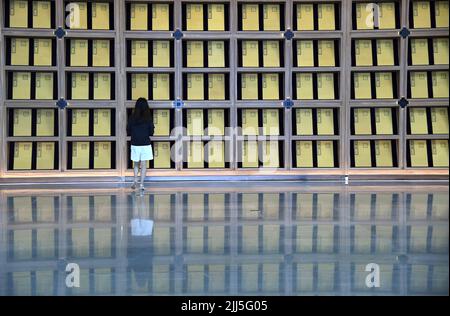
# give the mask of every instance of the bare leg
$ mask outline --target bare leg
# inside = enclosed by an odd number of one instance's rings
[[[132,189],[135,189],[137,185],[138,180],[139,166],[140,162],[134,162],[134,182],[132,186]]]
[[[146,161],[141,161],[140,163],[141,169],[141,173],[140,177],[141,177],[140,189],[143,190],[144,190],[144,182],[146,174]]]

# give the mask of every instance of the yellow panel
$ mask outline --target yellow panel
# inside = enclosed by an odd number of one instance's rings
[[[448,98],[449,96],[449,77],[448,79],[449,74],[448,71],[434,71],[433,73],[432,71],[433,92],[433,98]]]
[[[263,109],[263,135],[280,135],[279,118],[279,110],[277,109]]]
[[[153,265],[152,274],[153,272],[152,279],[152,290],[156,293],[165,293],[163,294],[169,293],[170,289],[170,284],[171,274],[170,267],[167,263],[167,265]]]
[[[373,6],[373,4],[369,3],[357,3],[356,6],[356,22],[357,28],[358,30],[369,29],[373,29],[374,27]]]
[[[372,164],[371,159],[371,152],[370,141],[354,141],[354,153],[355,167],[366,167],[370,168]]]
[[[90,220],[90,200],[89,196],[73,196],[72,199],[72,218],[73,222],[86,222]]]
[[[85,2],[70,2],[70,10],[69,21],[70,29],[87,29],[87,3]]]
[[[323,193],[319,193],[318,195],[317,193],[317,218],[320,219],[328,219],[332,220],[334,215],[333,213],[334,207],[334,194]],[[323,228],[325,226],[319,226],[319,228]],[[332,227],[329,231],[333,231]]]
[[[309,168],[313,167],[313,157],[312,142],[310,141],[297,141],[296,144],[296,167],[301,168]]]
[[[262,75],[263,95],[263,99],[266,100],[277,100],[280,98],[279,93],[279,75],[277,74],[269,74],[265,73],[263,74]]]
[[[155,31],[168,31],[169,29],[169,20],[170,22],[169,13],[169,4],[157,3],[153,3],[152,6],[152,30]]]
[[[258,150],[258,142],[256,141],[244,141],[242,144],[243,148],[242,149],[243,153],[242,154],[242,166],[245,168],[251,168],[255,167],[256,169],[259,165]]]
[[[203,142],[199,141],[193,141],[188,143],[188,168],[203,168],[204,166],[204,149]]]
[[[410,245],[410,252],[413,253],[426,253],[427,251],[427,243],[428,237],[427,239],[428,231],[428,226],[411,226]]]
[[[203,4],[186,4],[186,14],[187,28],[186,28],[188,31],[203,30]]]
[[[51,5],[50,1],[33,1],[33,28],[47,28],[47,29],[51,28]]]
[[[111,168],[111,142],[95,142],[94,145],[94,169],[107,169]]]
[[[449,243],[449,231],[447,226],[439,226],[435,225],[437,226],[433,226],[431,244],[431,251],[437,253],[446,253],[448,249]]]
[[[257,225],[243,225],[242,228],[242,253],[247,254],[257,254],[259,251],[259,226]]]
[[[380,66],[390,65],[394,65],[394,44],[392,39],[380,39],[376,41],[377,49],[377,65]]]
[[[379,73],[375,73],[376,91],[377,100],[378,99],[392,99],[394,94],[393,93],[393,82],[392,73],[388,72],[377,72]]]
[[[370,135],[372,134],[371,123],[371,109],[369,108],[355,108],[354,111],[354,123],[355,135]]]
[[[263,30],[268,31],[278,31],[281,29],[280,26],[280,11],[281,9],[279,4],[264,4],[263,7],[263,12],[264,16],[263,21]]]
[[[390,140],[375,140],[375,157],[376,167],[393,167],[393,161],[392,144]]]
[[[144,40],[143,41],[139,40],[135,40],[131,42],[132,47],[131,66],[134,67],[148,67],[148,51],[149,47],[148,45],[148,41]]]
[[[131,75],[132,85],[132,100],[136,100],[141,97],[148,98],[149,93],[148,80],[148,74],[145,74],[135,73]]]
[[[378,194],[377,192],[376,196],[375,213],[375,219],[380,220],[391,220],[393,211],[394,210],[393,201],[393,194]]]
[[[37,100],[40,99],[50,100],[53,99],[53,73],[36,73],[36,86],[35,97]]]
[[[258,264],[241,264],[241,272],[242,278],[241,276],[242,291],[245,292],[257,292],[258,290],[259,279],[258,278]]]
[[[133,30],[147,30],[148,28],[148,4],[146,3],[131,3],[130,6],[130,29]]]
[[[208,135],[225,135],[225,124],[224,119],[225,113],[224,109],[209,109],[208,112]]]
[[[296,5],[297,11],[297,30],[303,31],[310,30],[314,30],[314,19],[313,8],[313,4],[301,4],[297,3]]]
[[[354,220],[370,220],[371,218],[371,206],[372,194],[370,193],[358,193],[354,194]]]
[[[225,43],[222,41],[209,41],[208,44],[208,67],[225,67]]]
[[[297,135],[313,135],[313,126],[312,109],[308,109],[300,108],[296,110],[296,129]]]
[[[31,197],[27,196],[14,196],[16,197],[12,197],[13,203],[13,209],[14,223],[28,222],[32,222],[33,221],[32,214],[32,201]]]
[[[208,74],[208,99],[211,100],[225,100],[225,75],[223,74],[215,74],[212,73]]]
[[[322,4],[318,4],[318,30],[335,30],[335,4],[333,3],[326,3]]]
[[[279,275],[280,277],[279,268],[280,270],[279,264],[267,263],[263,263],[262,266],[262,290],[266,292],[270,292],[279,293],[280,289],[280,285]]]
[[[170,98],[170,75],[168,74],[164,74],[158,73],[160,74],[153,74],[153,100],[169,100]]]
[[[396,22],[395,24],[396,19],[395,10],[395,3],[393,2],[380,2],[382,3],[378,3],[379,11],[379,22],[378,20],[379,26],[378,24],[379,29],[395,29],[396,27]]]
[[[112,249],[112,229],[110,228],[94,228],[94,256],[97,257],[102,257],[104,258],[111,257]]]
[[[334,166],[334,148],[333,141],[317,141],[317,161],[318,167],[326,167],[333,168]]]
[[[258,31],[259,29],[259,5],[257,4],[242,4],[242,30],[245,31]]]
[[[190,226],[186,227],[187,234],[186,239],[186,252],[191,254],[194,253],[200,254],[204,252],[204,226]],[[203,195],[199,195],[202,196],[203,198]]]
[[[100,3],[92,3],[92,29],[101,30],[108,30],[110,25],[109,20],[110,13],[109,12],[109,3],[102,3],[98,2]]]
[[[50,170],[54,169],[55,146],[55,142],[38,142],[37,145],[36,169],[41,170],[43,169]]]
[[[188,41],[186,44],[187,63],[187,67],[203,67],[204,65],[203,45],[203,41]]]
[[[158,227],[157,224],[154,228],[153,239],[153,247],[155,255],[169,255],[171,252],[171,239],[172,241],[171,234],[171,229],[168,227]]]
[[[37,66],[51,66],[52,64],[52,40],[50,39],[35,39],[34,42],[34,65]]]
[[[263,196],[263,215],[264,219],[271,219],[275,220],[279,219],[280,215],[280,194],[276,193],[264,193]],[[264,229],[267,227],[265,225]]]
[[[77,258],[84,257],[89,257],[89,244],[90,246],[89,237],[89,228],[72,228],[71,232],[72,248],[72,253],[73,257]]]
[[[313,225],[298,225],[296,231],[296,252],[303,253],[311,253],[313,250]]]
[[[392,109],[390,108],[376,108],[375,111],[376,135],[392,135],[393,133]]]
[[[246,40],[242,41],[242,66],[245,67],[259,67],[259,50],[258,41],[253,41]]]
[[[13,136],[31,136],[32,134],[32,129],[31,131],[32,125],[32,110],[30,109],[14,109],[13,111],[14,115],[13,122]]]
[[[86,100],[89,98],[89,75],[86,73],[72,73],[72,94],[71,98],[81,100],[81,99]]]
[[[433,40],[433,46],[434,64],[438,64],[447,65],[449,64],[449,39],[447,38],[436,38],[434,39]]]
[[[208,4],[208,30],[211,31],[224,31],[225,29],[225,5],[223,4]]]
[[[244,193],[240,196],[242,196],[242,218],[247,219],[258,219],[259,217],[260,212],[259,205],[259,195],[256,193]]]
[[[264,41],[263,44],[263,63],[264,67],[280,67],[280,58],[279,41]]]
[[[318,99],[333,99],[335,98],[334,89],[334,77],[333,73],[318,73],[317,76]]]
[[[92,64],[94,67],[97,66],[102,66],[106,67],[110,66],[110,59],[108,58],[110,55],[110,41],[108,40],[93,40],[93,60]]]
[[[98,196],[94,196],[94,219],[97,221],[111,221],[112,219],[112,211],[114,206],[112,203],[112,196],[108,195],[101,196],[97,195]]]
[[[279,154],[279,142],[277,141],[266,141],[262,143],[262,157],[263,167],[274,168],[278,168],[280,164],[279,159],[280,159]]]
[[[104,100],[110,100],[111,98],[111,74],[109,73],[94,73],[94,99],[99,100],[99,99]]]
[[[36,254],[37,258],[42,259],[49,259],[55,257],[55,233],[54,229],[45,229],[41,228],[36,230]]]
[[[431,118],[433,134],[448,134],[449,132],[448,110],[447,108],[441,107],[434,107],[432,108],[431,109]]]
[[[28,25],[28,1],[16,0],[11,0],[10,3],[9,23],[9,27],[21,27],[26,28]]]
[[[186,118],[187,116],[187,134],[188,136],[193,135],[204,135],[204,128],[203,109],[187,109]]]
[[[12,248],[14,256],[13,255],[14,260],[28,260],[32,258],[32,232],[31,228],[26,230],[16,230],[12,231],[13,233],[13,238],[14,242]]]
[[[30,170],[32,165],[32,143],[30,142],[16,142],[14,148],[14,160],[13,169],[16,170]]]
[[[328,66],[335,66],[335,47],[334,49],[335,44],[333,40],[319,40],[318,43],[318,63],[319,67]]]
[[[14,72],[13,75],[12,99],[30,99],[31,95],[31,73],[29,72]]]
[[[221,194],[217,193],[219,194],[208,194],[208,218],[211,220],[224,220],[225,218],[225,206],[226,208],[225,201],[225,194]]]
[[[31,275],[30,271],[25,271],[27,272],[12,272],[12,287],[14,295],[29,296],[33,295],[32,294],[31,279]]]
[[[70,41],[70,49],[71,47],[70,56],[70,66],[88,66],[88,40],[86,39],[73,39],[71,40]]]
[[[157,109],[153,110],[153,122],[155,126],[154,135],[155,136],[169,136],[170,134],[170,110],[168,109]]]
[[[432,152],[433,166],[436,167],[448,167],[449,165],[449,157],[448,140],[432,140]]]
[[[311,220],[313,217],[313,194],[303,194],[297,193],[296,206],[297,207],[296,216],[297,219],[307,219]]]
[[[94,289],[95,293],[102,294],[110,294],[112,291],[112,274],[111,269],[107,268],[98,268],[94,269],[94,285],[95,283]]]
[[[72,136],[88,136],[89,134],[89,109],[73,109],[72,112]]]
[[[55,284],[54,279],[54,272],[52,271],[37,271],[35,272],[36,278],[36,295],[39,296],[51,296],[55,292],[54,285]]]
[[[369,225],[355,225],[354,228],[354,252],[360,254],[367,254],[371,252],[371,226]]]
[[[436,27],[439,28],[448,28],[449,26],[449,6],[448,1],[436,1],[435,4],[435,15]]]
[[[317,109],[317,131],[318,135],[334,135],[334,116],[333,109],[329,109],[321,108],[322,109]]]
[[[423,40],[422,38],[418,39],[413,38],[412,40],[411,38],[411,53],[412,65],[428,65],[429,63],[428,41],[428,39],[424,38]]]
[[[354,73],[354,87],[355,99],[370,99],[372,98],[371,85],[371,77],[370,73]]]
[[[211,292],[225,292],[226,290],[226,270],[225,265],[215,264],[211,264],[207,266],[209,267],[208,279],[208,291]]]
[[[333,252],[334,244],[334,229],[333,225],[318,225],[317,230],[317,252],[322,253],[331,253]]]
[[[299,40],[301,41],[297,41],[297,65],[300,67],[306,66],[309,67],[313,67],[314,65],[314,56],[313,41],[311,40]]]
[[[29,65],[29,39],[27,38],[12,38],[11,41],[11,62],[10,60],[11,65]],[[37,39],[36,38],[35,42],[39,40]]]
[[[224,142],[222,141],[210,141],[208,144],[208,156],[209,168],[224,168],[225,166]]]
[[[153,201],[154,209],[154,213],[153,215],[156,220],[166,222],[170,222],[172,214],[171,213],[171,199],[172,195],[170,194],[155,194],[153,195],[154,199]],[[155,142],[154,145],[155,148],[159,145],[169,142]]]
[[[430,1],[413,1],[412,5],[413,7],[413,22],[414,28],[431,28],[431,22],[430,5]]]
[[[170,49],[170,42],[168,41],[164,41],[157,40],[153,41],[153,67],[170,67],[170,58],[171,54]]]
[[[410,125],[411,134],[428,134],[427,116],[426,109],[427,108],[422,108],[414,107],[409,109]]]
[[[111,109],[94,109],[94,114],[93,112],[94,123],[93,121],[94,126],[93,135],[96,136],[111,136]]]
[[[242,89],[242,100],[257,100],[258,98],[258,76],[257,74],[249,73],[244,73],[241,75],[242,83],[241,87]]]
[[[297,291],[302,292],[312,292],[314,289],[314,265],[309,263],[300,263],[302,264],[297,264],[297,280],[294,281],[298,284],[296,284]]]
[[[411,92],[411,97],[414,98],[428,98],[428,82],[427,73],[425,72],[410,72]]]
[[[411,167],[428,167],[428,163],[427,148],[426,140],[410,140],[409,146],[410,148]]]
[[[258,135],[259,133],[259,124],[258,109],[243,109],[242,112],[242,134],[245,135]]]
[[[410,219],[417,220],[426,220],[428,215],[427,216],[428,202],[428,197],[429,197],[428,193],[411,193],[410,196],[410,216],[409,214]],[[446,212],[448,213],[448,206]]]
[[[358,39],[360,40],[355,40],[355,65],[358,66],[371,66],[373,65],[372,54],[372,41],[369,39]]]
[[[310,73],[297,73],[296,76],[296,87],[297,99],[312,100],[313,98],[313,83],[312,74]]]
[[[225,250],[225,227],[223,226],[208,226],[208,254],[224,254]]]
[[[170,168],[171,159],[170,148],[170,143],[168,142],[154,142],[153,146],[154,148],[154,168]]]
[[[204,100],[204,75],[202,74],[189,74],[191,73],[187,74],[187,96],[188,100]]]
[[[73,142],[72,155],[72,169],[88,169],[89,167],[89,146],[90,148],[89,142]]]

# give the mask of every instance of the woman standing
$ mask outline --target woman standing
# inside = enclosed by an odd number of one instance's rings
[[[144,191],[144,182],[146,174],[146,166],[148,161],[153,159],[153,153],[150,138],[154,132],[154,127],[152,113],[149,108],[147,100],[144,98],[139,98],[136,102],[135,107],[128,121],[127,128],[127,134],[131,136],[131,159],[134,164],[134,181],[132,187],[133,190],[137,187],[139,170],[140,168],[140,189]]]

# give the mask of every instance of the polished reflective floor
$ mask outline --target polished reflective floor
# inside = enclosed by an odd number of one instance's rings
[[[380,185],[352,185],[281,182],[202,183],[179,182],[153,184],[141,195],[127,188],[64,187],[58,186],[0,187],[0,295],[449,295],[449,198],[447,185],[431,185],[411,186],[392,183]]]

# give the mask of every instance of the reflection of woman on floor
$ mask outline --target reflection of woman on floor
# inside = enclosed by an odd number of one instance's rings
[[[151,278],[151,270],[153,254],[152,243],[153,221],[148,218],[148,204],[145,203],[146,196],[144,195],[137,196],[133,194],[132,196],[133,202],[133,212],[130,224],[130,232],[128,235],[128,249],[127,253],[128,261],[128,266],[131,272],[131,284],[135,283],[138,287],[133,290],[145,291],[147,294],[150,290]]]

